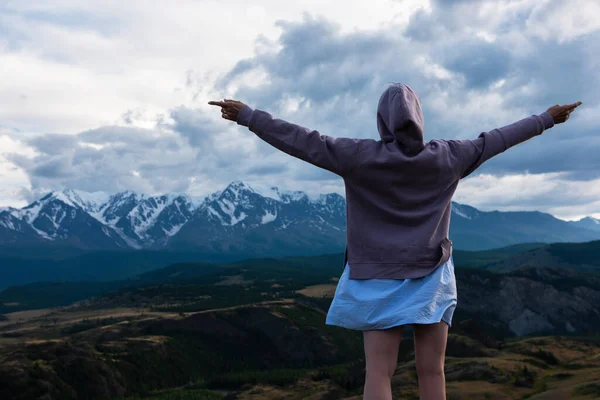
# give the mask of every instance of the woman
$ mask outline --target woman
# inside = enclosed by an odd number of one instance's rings
[[[434,400],[445,399],[444,360],[448,331],[457,302],[451,242],[448,238],[452,197],[460,180],[470,174],[487,160],[515,145],[538,135],[555,124],[565,122],[571,113],[581,102],[562,106],[556,105],[538,115],[532,115],[512,124],[483,133],[473,140],[433,140],[425,142],[423,136],[424,121],[419,97],[408,85],[394,84],[386,89],[379,100],[376,120],[381,140],[330,137],[271,116],[267,112],[252,109],[239,101],[229,100],[208,102],[221,108],[223,118],[247,127],[263,140],[286,153],[337,174],[344,179],[347,205],[347,242],[344,266],[327,318],[326,323],[363,331],[366,368],[364,400],[392,399],[390,380],[395,371],[403,325],[414,325],[415,354],[421,399]]]

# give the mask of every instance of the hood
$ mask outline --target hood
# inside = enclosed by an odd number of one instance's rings
[[[415,155],[424,149],[425,146],[423,134],[424,130],[424,119],[419,99],[417,95],[411,88],[406,85],[398,83],[387,88],[385,92],[381,95],[378,106],[377,117],[377,124],[379,133],[382,141],[387,142],[397,141],[403,152],[409,155]]]

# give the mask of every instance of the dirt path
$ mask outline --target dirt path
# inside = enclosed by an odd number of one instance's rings
[[[215,309],[206,310],[195,312],[183,313],[187,316],[191,315],[208,313],[226,311],[234,310],[242,308],[257,307],[271,305],[291,304],[295,303],[295,299],[284,299],[280,300],[273,300],[241,305]]]

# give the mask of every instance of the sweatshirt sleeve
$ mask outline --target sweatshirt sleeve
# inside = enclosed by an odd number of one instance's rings
[[[362,139],[344,138],[337,138],[321,134],[317,131],[293,124],[283,120],[274,118],[269,113],[256,109],[255,111],[246,105],[238,113],[237,124],[246,126],[260,138],[274,147],[286,153],[343,177],[352,169],[354,156],[358,152]]]
[[[509,125],[494,129],[488,132],[482,132],[477,139],[471,140],[449,140],[448,143],[452,157],[458,166],[461,179],[467,177],[489,159],[520,143],[528,140],[540,134],[545,130],[554,126],[554,121],[552,117],[549,113],[545,112],[539,115],[532,115]]]

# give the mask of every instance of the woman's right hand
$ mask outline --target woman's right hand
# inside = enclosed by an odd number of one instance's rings
[[[553,118],[555,124],[563,123],[568,120],[571,113],[577,107],[583,103],[580,100],[576,103],[565,105],[556,105],[551,107],[546,110]]]

